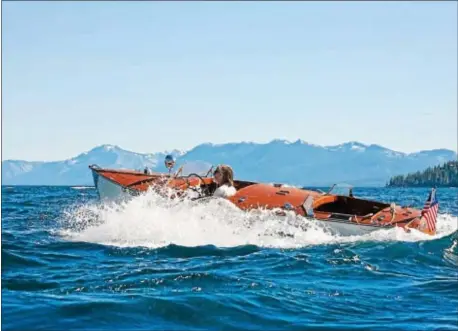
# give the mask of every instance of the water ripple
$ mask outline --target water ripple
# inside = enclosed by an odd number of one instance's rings
[[[2,189],[2,326],[5,330],[28,329],[150,329],[305,330],[359,330],[457,330],[458,282],[458,214],[457,189],[440,189],[438,193],[441,203],[440,232],[435,238],[382,230],[374,235],[345,238],[331,235],[313,224],[297,226],[294,218],[284,221],[260,214],[246,215],[225,206],[188,208],[177,206],[171,208],[145,197],[123,206],[98,205],[95,190],[81,187],[15,187]],[[393,200],[400,204],[413,203],[421,207],[427,191],[423,189],[405,189],[356,189],[355,194],[374,199]]]

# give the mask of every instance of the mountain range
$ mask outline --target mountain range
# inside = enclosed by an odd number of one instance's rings
[[[357,186],[383,186],[392,176],[406,174],[457,159],[457,153],[451,150],[440,149],[421,151],[414,153],[405,153],[394,151],[379,145],[368,145],[357,142],[349,142],[334,146],[319,146],[300,140],[293,142],[277,139],[267,143],[259,143],[247,142],[220,144],[203,143],[187,151],[174,150],[169,153],[176,157],[178,165],[186,163],[198,168],[212,164],[228,164],[233,167],[236,178],[255,181],[288,183],[293,185],[326,186],[336,183],[344,182]],[[101,145],[68,160],[49,162],[33,162],[18,160],[2,160],[2,185],[93,185],[92,178],[88,165],[93,164],[110,168],[144,169],[146,166],[154,171],[166,171],[163,162],[166,152],[143,154],[136,153],[111,145]]]

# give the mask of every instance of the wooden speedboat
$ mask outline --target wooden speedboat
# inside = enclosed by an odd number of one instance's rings
[[[353,196],[351,187],[335,185],[327,192],[318,191],[292,187],[280,184],[272,184],[235,180],[234,185],[237,190],[235,195],[227,199],[242,210],[263,209],[271,210],[278,215],[285,215],[289,211],[301,216],[318,221],[341,235],[359,235],[382,229],[400,227],[407,231],[414,229],[433,236],[436,232],[437,203],[435,199],[435,190],[433,189],[422,211],[408,207],[404,207],[382,202],[372,201]],[[96,188],[101,199],[116,199],[134,196],[141,194],[149,189],[153,189],[159,192],[164,188],[177,192],[177,196],[191,190],[197,193],[197,199],[210,197],[217,187],[210,176],[211,168],[205,176],[194,173],[184,175],[179,170],[176,174],[168,173],[149,173],[136,171],[104,169],[92,164],[91,168]],[[344,188],[347,192],[338,192]]]

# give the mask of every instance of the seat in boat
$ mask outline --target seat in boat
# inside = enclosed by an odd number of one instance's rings
[[[314,205],[315,206],[315,211],[322,212],[327,212],[335,214],[342,214],[349,215],[364,216],[372,213],[374,214],[387,207],[389,207],[389,204],[379,202],[364,200],[352,197],[342,196],[334,196],[326,196],[318,199]]]

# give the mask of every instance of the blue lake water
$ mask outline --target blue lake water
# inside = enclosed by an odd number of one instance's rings
[[[458,330],[458,189],[438,189],[437,195],[440,205],[437,236],[432,237],[418,233],[406,233],[399,229],[381,230],[366,236],[342,237],[332,234],[315,222],[297,220],[293,217],[279,218],[263,212],[245,214],[225,204],[193,205],[171,205],[150,193],[122,205],[103,205],[99,203],[95,189],[86,187],[4,187],[2,194],[2,330],[56,329],[106,329],[125,330],[148,329],[231,330],[242,329],[265,330],[345,329],[416,330]],[[422,207],[428,193],[428,189],[358,188],[353,192],[358,196]],[[309,222],[304,226],[298,226],[297,222]]]

